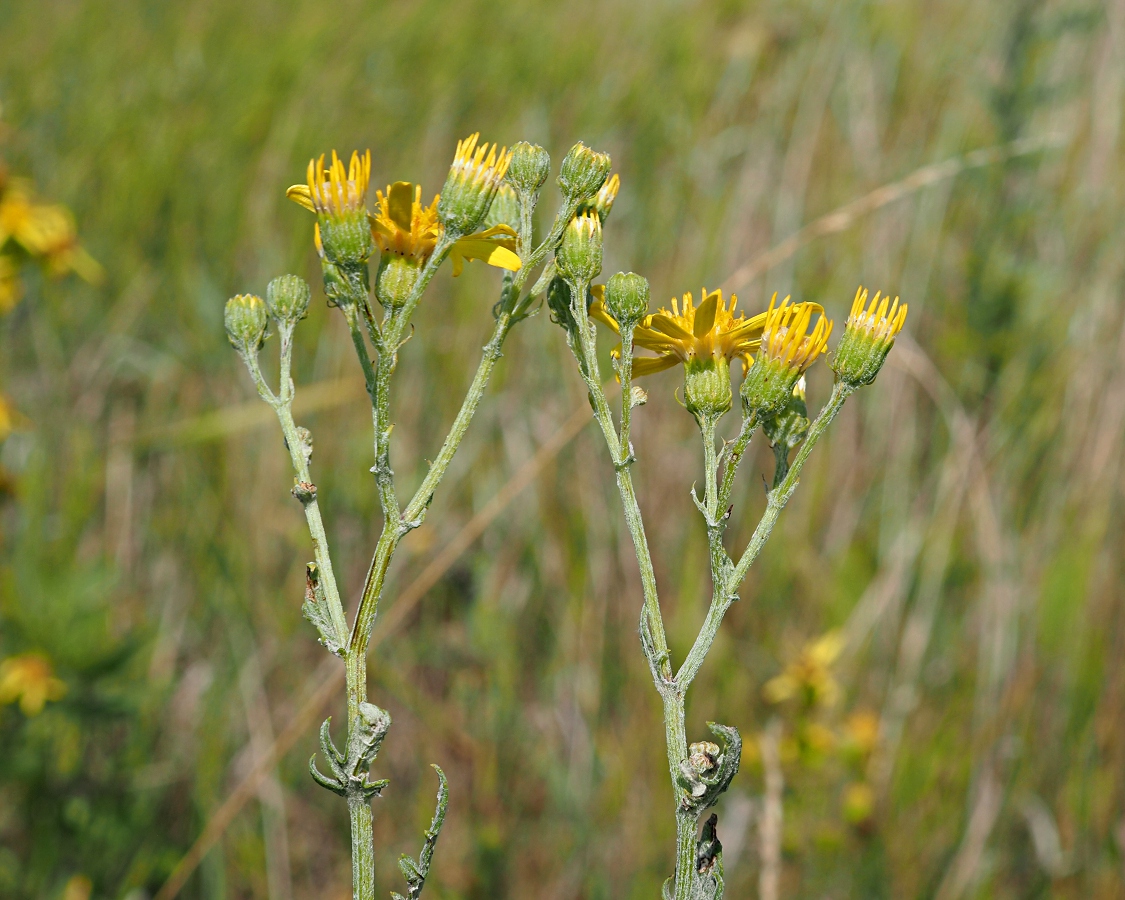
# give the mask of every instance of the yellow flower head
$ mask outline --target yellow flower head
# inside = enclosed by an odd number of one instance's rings
[[[354,151],[347,169],[334,150],[331,163],[326,169],[324,154],[308,163],[306,183],[291,186],[286,192],[287,197],[317,215],[318,219],[315,234],[315,243],[319,254],[333,264],[351,267],[364,265],[372,250],[372,241],[366,218],[366,200],[370,179],[370,150],[361,155]]]
[[[865,307],[869,292],[861,286],[857,290],[846,326],[846,328],[864,332],[871,340],[882,342],[892,340],[900,332],[904,324],[908,309],[907,304],[899,305],[899,298],[895,297],[892,305],[889,295],[881,297],[878,291],[869,305]]]
[[[21,710],[26,716],[34,716],[41,712],[46,702],[60,700],[66,692],[66,684],[55,677],[52,665],[47,658],[37,653],[27,653],[0,661],[0,704],[18,702]]]
[[[696,307],[691,293],[685,293],[680,303],[673,297],[670,312],[665,308],[645,317],[634,331],[634,345],[659,354],[654,358],[637,358],[633,364],[633,376],[642,376],[694,361],[742,359],[744,367],[752,360],[752,355],[758,348],[766,318],[765,312],[747,319],[741,313],[734,315],[738,297],[731,295],[729,306],[724,302],[721,290],[708,293],[704,288],[700,305]],[[590,308],[590,315],[618,331],[618,325],[605,309],[604,302],[597,300]]]
[[[454,233],[462,235],[475,231],[484,220],[495,194],[507,171],[513,154],[505,148],[497,149],[497,145],[485,143],[478,145],[479,133],[475,133],[457,144],[455,156],[442,191],[437,213],[443,224]]]
[[[788,296],[776,307],[776,292],[771,300],[761,335],[761,352],[769,361],[783,366],[797,373],[806,371],[826,349],[834,323],[823,316],[823,308],[819,304],[808,302],[791,304]],[[811,334],[807,332],[813,313],[819,314],[819,318]]]
[[[362,156],[355,150],[346,170],[342,161],[333,149],[331,164],[326,168],[324,155],[308,162],[306,183],[291,186],[286,193],[287,197],[317,215],[341,217],[365,208],[367,193],[370,181],[371,156],[369,149]]]
[[[872,383],[877,375],[904,324],[908,308],[906,304],[900,305],[897,297],[891,302],[889,296],[880,297],[879,293],[867,304],[868,292],[861,287],[857,291],[845,329],[844,335],[830,364],[840,380],[853,388]]]
[[[383,254],[395,254],[409,259],[416,264],[423,264],[431,256],[444,229],[437,215],[441,195],[436,195],[430,205],[423,207],[421,186],[405,182],[396,182],[384,191],[377,191],[376,212],[368,216],[374,241]],[[515,232],[508,226],[502,224],[456,240],[450,251],[454,277],[461,274],[465,260],[478,259],[497,267],[516,271],[522,266],[515,252]]]
[[[432,254],[442,230],[437,217],[438,195],[428,207],[422,204],[422,186],[406,182],[396,182],[384,191],[376,191],[375,213],[368,215],[374,240],[380,251],[410,257],[422,264]]]

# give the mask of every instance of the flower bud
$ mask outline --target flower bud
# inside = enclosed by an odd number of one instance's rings
[[[601,187],[595,195],[580,206],[580,212],[588,209],[595,210],[603,224],[608,216],[612,208],[620,187],[620,177],[615,172]]]
[[[522,141],[512,146],[510,163],[506,177],[516,191],[526,196],[536,195],[545,183],[550,173],[550,157],[547,151],[538,145]]]
[[[477,146],[479,132],[464,140],[458,142],[454,160],[441,193],[438,208],[438,217],[443,226],[453,235],[460,237],[476,231],[487,214],[497,190],[507,171],[511,160],[511,152],[487,143]]]
[[[484,222],[484,228],[490,228],[500,225],[506,226],[518,234],[520,226],[520,209],[519,200],[514,188],[509,183],[502,183],[497,190]]]
[[[279,323],[292,325],[306,317],[311,297],[310,286],[301,278],[295,275],[283,275],[272,280],[267,287],[266,302],[270,314]]]
[[[881,298],[878,292],[865,310],[868,291],[860,287],[857,291],[844,333],[830,366],[839,380],[852,387],[867,385],[874,381],[904,323],[908,308],[905,303],[900,306],[897,296],[892,304],[888,295]]]
[[[758,353],[743,382],[740,392],[747,408],[756,412],[760,421],[781,411],[789,402],[795,386],[802,375],[825,350],[834,324],[823,316],[823,309],[819,304],[809,303],[790,304],[788,296],[778,308],[775,293],[767,312]],[[809,326],[813,313],[819,313],[819,318],[810,335]]]
[[[556,256],[558,271],[569,281],[588,284],[600,273],[602,262],[602,233],[601,222],[596,212],[591,211],[574,217],[564,231]]]
[[[805,439],[811,424],[808,415],[805,387],[805,380],[803,376],[797,379],[783,405],[773,413],[765,416],[762,422],[763,432],[775,451],[775,456],[787,459],[789,451],[795,448]]]
[[[264,342],[268,323],[268,316],[266,306],[262,299],[254,295],[241,294],[228,299],[224,314],[224,324],[231,344],[242,353],[257,353]]]
[[[376,297],[384,308],[397,309],[405,306],[421,274],[421,265],[413,258],[392,253],[384,253],[376,276],[375,287]]]
[[[608,311],[624,330],[634,327],[647,314],[650,291],[648,281],[641,276],[631,273],[617,273],[608,280],[605,290],[605,304]]]
[[[598,152],[586,146],[581,141],[574,145],[563,160],[557,182],[566,198],[571,201],[580,203],[588,198],[593,197],[602,186],[610,171],[611,159],[608,154]]]
[[[732,405],[732,392],[730,380],[729,364],[724,357],[707,356],[689,359],[685,364],[684,401],[685,408],[692,414],[701,425],[706,420],[715,421],[730,410]]]

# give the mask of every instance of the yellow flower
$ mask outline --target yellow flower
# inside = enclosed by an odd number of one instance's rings
[[[830,363],[840,380],[853,388],[870,384],[874,381],[905,322],[908,308],[905,303],[900,306],[897,296],[891,304],[889,295],[881,298],[879,293],[867,304],[868,292],[861,287],[857,290],[843,336]]]
[[[908,310],[907,304],[899,305],[899,298],[895,297],[892,305],[889,295],[883,296],[880,300],[880,292],[877,291],[869,306],[865,307],[869,292],[861,286],[857,290],[846,326],[850,329],[864,332],[869,339],[880,343],[892,340],[902,330]]]
[[[420,265],[430,258],[443,229],[436,213],[441,195],[436,195],[430,206],[423,206],[421,186],[406,182],[396,182],[384,191],[377,191],[376,211],[368,216],[375,242],[382,252],[410,258]],[[507,225],[497,225],[481,232],[460,238],[450,250],[454,277],[460,274],[466,259],[480,259],[491,265],[515,271],[522,265],[515,251],[515,232]]]
[[[483,221],[511,162],[512,152],[487,143],[478,145],[479,133],[475,133],[457,144],[455,156],[444,185],[437,212],[441,222],[455,234],[463,235],[476,231]]]
[[[0,248],[10,239],[20,246],[31,257],[42,260],[53,275],[61,275],[72,270],[87,281],[96,282],[102,277],[101,266],[79,245],[71,213],[62,205],[37,203],[29,184],[18,179],[6,184],[0,201]],[[0,271],[0,312],[14,304],[20,294],[10,261]]]
[[[333,149],[331,165],[326,170],[324,154],[308,163],[306,183],[291,186],[286,193],[287,197],[310,211],[319,215],[340,217],[365,208],[370,178],[371,155],[369,150],[362,156],[354,150],[346,171],[342,160]]]
[[[66,684],[54,676],[53,668],[48,658],[36,653],[27,653],[0,661],[0,704],[18,702],[24,715],[31,717],[40,713],[47,702],[60,700],[66,693]]]
[[[839,631],[831,631],[814,641],[807,644],[781,674],[767,682],[762,691],[768,702],[777,704],[792,699],[799,699],[804,707],[833,706],[839,695],[839,686],[830,670],[843,648],[843,638]]]
[[[761,335],[761,354],[771,362],[778,364],[798,374],[804,372],[826,349],[833,327],[833,322],[823,316],[824,309],[819,304],[808,302],[791,304],[788,296],[776,307],[776,292],[771,300]],[[811,335],[807,331],[813,312],[820,315]]]
[[[758,349],[767,313],[762,313],[746,319],[741,312],[735,317],[736,295],[731,296],[729,306],[724,302],[721,290],[708,293],[704,288],[701,303],[696,307],[691,293],[684,293],[681,306],[674,297],[671,301],[672,311],[662,308],[656,313],[646,316],[634,331],[634,345],[659,354],[654,358],[636,358],[633,363],[633,376],[643,376],[697,360],[741,359],[745,369]],[[619,332],[618,324],[606,310],[602,294],[597,293],[589,311],[591,316]]]

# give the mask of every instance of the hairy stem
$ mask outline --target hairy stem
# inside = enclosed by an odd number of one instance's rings
[[[386,522],[364,585],[359,608],[349,642],[349,651],[364,659],[374,623],[389,563],[401,538],[421,523],[433,493],[442,478],[465,435],[501,353],[502,344],[513,325],[509,314],[502,314],[497,321],[490,339],[485,346],[475,374],[452,426],[428,472],[406,508],[400,515],[396,506],[393,520]]]
[[[780,514],[796,487],[804,464],[812,450],[841,408],[853,389],[839,381],[834,387],[828,402],[813,423],[788,472],[779,485],[769,492],[766,509],[755,530],[746,549],[715,594],[702,627],[676,677],[677,684],[684,690],[691,684],[712,645],[722,620],[731,604],[737,597],[737,591],[752,564],[760,553]]]

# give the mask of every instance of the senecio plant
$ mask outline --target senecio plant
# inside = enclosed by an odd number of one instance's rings
[[[430,502],[471,422],[511,328],[534,313],[544,296],[554,322],[562,326],[607,443],[640,569],[643,597],[640,639],[665,711],[667,753],[677,827],[676,874],[665,882],[663,896],[677,900],[722,897],[722,856],[713,815],[698,836],[698,820],[728,786],[739,766],[742,740],[735,728],[711,723],[715,741],[686,743],[685,694],[707,655],[719,625],[788,499],[811,450],[852,391],[873,381],[905,319],[906,308],[859,291],[833,363],[837,381],[827,404],[811,424],[806,413],[803,372],[825,352],[832,326],[817,303],[772,302],[767,312],[747,319],[717,292],[703,292],[698,308],[689,293],[669,311],[648,314],[649,284],[636,274],[616,274],[605,285],[593,284],[602,267],[602,230],[621,184],[608,156],[578,143],[567,153],[557,177],[562,200],[546,235],[536,244],[532,218],[552,165],[545,149],[525,142],[500,150],[471,137],[459,143],[442,192],[424,207],[420,187],[404,181],[389,185],[369,210],[370,154],[309,161],[305,183],[288,188],[287,196],[316,215],[314,234],[328,304],[342,311],[371,400],[375,483],[384,522],[351,624],[338,586],[311,471],[312,435],[293,418],[292,338],[312,299],[308,283],[286,274],[268,284],[265,299],[243,293],[228,300],[225,315],[226,334],[246,365],[260,396],[276,410],[294,470],[293,495],[304,508],[315,555],[307,567],[303,610],[326,648],[341,659],[346,674],[347,734],[338,750],[326,719],[319,735],[324,772],[313,756],[309,766],[314,781],[346,799],[351,819],[353,896],[359,900],[375,897],[371,802],[388,784],[372,778],[369,772],[392,721],[388,713],[367,700],[367,651],[389,565],[400,542],[424,521]],[[674,671],[665,635],[652,562],[630,473],[635,457],[629,437],[632,410],[647,399],[633,379],[684,364],[684,405],[697,421],[704,444],[705,496],[692,494],[706,524],[714,589],[709,613],[686,660]],[[398,497],[391,461],[390,397],[399,351],[411,334],[411,318],[434,275],[448,256],[456,277],[467,260],[480,260],[503,271],[492,330],[460,409],[420,486],[404,505]],[[737,562],[723,544],[735,472],[758,425],[771,442],[778,463],[764,516]],[[447,808],[447,781],[436,765],[439,784],[437,808],[418,859],[399,860],[411,900],[420,897]],[[621,336],[612,364],[623,390],[619,418],[615,421],[597,360],[595,320]],[[717,425],[733,405],[730,362],[742,361],[742,427],[734,440],[717,448]],[[279,390],[269,386],[258,359],[272,325],[279,339]],[[637,346],[656,354],[633,359]]]

